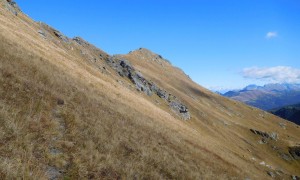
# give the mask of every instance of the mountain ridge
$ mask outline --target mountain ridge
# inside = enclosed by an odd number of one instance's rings
[[[0,179],[53,179],[57,178],[76,179],[140,179],[144,178],[155,179],[243,179],[247,178],[262,179],[271,179],[270,174],[289,179],[291,175],[299,175],[299,162],[296,155],[300,135],[298,126],[265,112],[228,99],[215,94],[191,81],[185,73],[165,61],[147,56],[146,52],[135,52],[124,55],[111,56],[99,49],[79,38],[70,39],[58,31],[32,20],[21,12],[16,15],[6,8],[7,1],[1,0],[0,23],[0,84],[0,119],[1,127],[0,140]],[[174,112],[166,95],[172,94],[186,106],[191,116],[189,120],[184,121]],[[157,88],[150,97],[146,91],[152,82],[163,91],[160,98]],[[286,129],[281,128],[280,123],[284,123]],[[271,147],[276,146],[276,151]],[[280,137],[274,136],[274,132]],[[286,161],[283,157],[288,157]]]
[[[292,104],[296,103],[300,101],[300,85],[298,84],[289,84],[285,83],[283,84],[267,84],[263,86],[250,85],[240,90],[229,91],[223,94],[222,95],[245,103],[252,106],[257,107],[264,110],[269,110],[278,108],[283,106]]]

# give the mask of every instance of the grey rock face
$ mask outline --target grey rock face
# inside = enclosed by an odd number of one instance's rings
[[[165,100],[168,100],[169,99],[169,95],[166,91],[159,89],[157,89],[156,94],[161,98]]]
[[[120,76],[128,78],[134,84],[135,84],[137,90],[143,92],[149,96],[151,96],[155,94],[169,104],[170,107],[174,112],[182,117],[182,119],[187,120],[191,118],[187,107],[176,97],[172,95],[166,91],[160,88],[152,82],[143,77],[141,73],[136,71],[135,69],[128,60],[124,59],[119,60],[114,58],[115,57],[111,57],[106,60],[106,61],[109,66],[116,70],[116,71]]]
[[[130,72],[129,76],[130,80],[136,85],[137,90],[145,92],[148,96],[151,96],[153,92],[152,93],[151,87],[151,83],[150,83],[146,80],[139,74],[138,73],[134,74],[131,74]]]
[[[130,77],[130,74],[131,76],[134,72],[135,74],[135,71],[133,67],[132,66],[129,61],[125,60],[120,60],[117,68],[117,72],[123,77]]]
[[[120,76],[129,78],[133,84],[135,84],[137,90],[140,91],[144,92],[148,95],[150,96],[153,94],[153,90],[155,90],[156,89],[154,84],[145,79],[142,74],[136,71],[130,63],[129,61],[123,59],[116,63],[116,61],[108,60],[111,62],[109,62],[116,70]]]

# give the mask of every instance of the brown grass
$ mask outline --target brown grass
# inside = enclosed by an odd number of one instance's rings
[[[159,65],[152,62],[141,62],[134,56],[126,56],[145,76],[175,95],[187,104],[191,111],[192,117],[190,121],[181,121],[167,108],[156,105],[154,99],[117,83],[115,79],[122,79],[107,66],[109,73],[101,73],[98,66],[105,66],[105,61],[100,59],[94,64],[89,57],[80,55],[81,47],[74,43],[64,44],[53,36],[53,40],[45,40],[38,35],[39,25],[22,14],[16,17],[8,13],[1,6],[0,20],[0,162],[0,179],[45,179],[49,177],[47,173],[51,168],[61,172],[61,178],[72,179],[217,179],[268,178],[265,169],[250,161],[251,157],[261,157],[260,161],[265,161],[283,169],[288,173],[297,173],[300,164],[296,162],[289,165],[281,166],[282,161],[275,155],[268,157],[270,150],[257,144],[257,139],[250,133],[249,128],[279,132],[281,139],[278,145],[287,148],[286,141],[299,142],[299,131],[294,124],[288,123],[289,131],[283,131],[278,125],[282,120],[266,113],[264,120],[258,115],[263,112],[215,95],[200,87],[188,79],[183,73],[166,63],[165,69],[161,69]],[[86,51],[94,56],[98,53],[106,54],[91,47],[86,47]],[[230,127],[224,126],[223,121],[229,122]],[[257,154],[248,153],[247,149],[257,152]],[[250,141],[254,145],[249,145],[244,141]],[[64,100],[63,104],[57,100]]]

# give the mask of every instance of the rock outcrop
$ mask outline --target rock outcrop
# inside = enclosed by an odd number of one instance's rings
[[[259,135],[263,137],[264,138],[269,138],[269,134],[265,132],[260,131],[258,130],[250,129],[251,132],[257,135]]]
[[[21,12],[20,8],[19,7],[15,1],[13,0],[7,0],[7,3],[6,8],[15,15],[17,16],[19,12]]]
[[[133,84],[135,84],[137,90],[143,92],[149,96],[151,96],[154,94],[163,99],[176,114],[180,115],[182,119],[187,120],[191,118],[190,114],[187,107],[175,96],[160,88],[157,85],[143,77],[143,75],[139,72],[135,70],[135,69],[128,60],[124,59],[117,59],[115,56],[108,58],[106,62],[107,62],[109,66],[116,70],[116,71],[121,77],[125,77],[129,79]]]
[[[69,43],[69,38],[62,34],[60,31],[53,29],[53,31],[54,35],[63,41],[67,43]]]
[[[263,144],[267,143],[268,140],[272,140],[277,141],[279,138],[277,133],[273,132],[269,133],[253,129],[250,129],[251,132],[262,137],[261,142],[260,140],[261,144]]]
[[[43,30],[39,30],[38,32],[40,36],[44,38],[45,39],[47,39],[47,35],[46,34]]]
[[[59,39],[63,42],[69,44],[73,42],[77,43],[81,48],[81,54],[88,57],[88,60],[95,61],[99,58],[104,61],[112,68],[122,77],[127,78],[134,84],[137,90],[143,92],[149,96],[156,95],[163,100],[164,100],[171,110],[181,117],[183,119],[188,121],[191,117],[189,111],[186,105],[185,105],[175,96],[163,89],[159,87],[154,83],[146,78],[132,66],[130,62],[127,60],[118,56],[114,56],[104,55],[95,47],[80,37],[75,37],[71,39],[69,38],[59,31],[51,27],[44,23],[39,22],[41,29],[37,32],[42,38],[47,39],[51,39],[56,38],[55,37]],[[162,55],[157,55],[141,47],[138,51],[146,52],[146,57],[151,57],[153,61],[160,62],[165,62],[170,63],[161,56]],[[94,50],[95,54],[99,53],[99,57],[96,57],[90,53],[92,51],[87,51],[87,49]]]
[[[80,37],[74,37],[72,40],[79,44],[79,45],[84,46],[89,46],[90,44],[86,41]]]
[[[39,22],[40,28],[41,29],[37,32],[45,39],[50,39],[57,38],[65,43],[69,43],[71,42],[69,38],[59,31],[48,25],[42,22]]]
[[[293,146],[295,147],[291,147],[289,148],[289,152],[294,159],[296,160],[300,160],[300,146]]]
[[[184,105],[176,98],[176,100],[175,100],[170,101],[169,99],[169,105],[172,109],[173,110],[176,112],[179,112],[181,116],[184,120],[187,120],[191,118],[187,107]],[[175,97],[174,95],[173,97]]]

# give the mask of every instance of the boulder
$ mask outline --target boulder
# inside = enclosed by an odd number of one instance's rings
[[[188,120],[190,119],[190,115],[187,107],[180,102],[178,101],[171,101],[169,104],[169,105],[171,108],[173,110],[179,114],[184,120]]]

